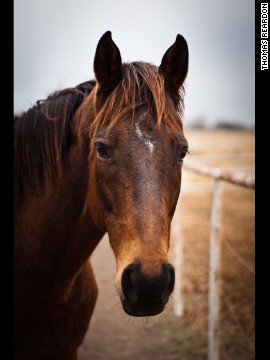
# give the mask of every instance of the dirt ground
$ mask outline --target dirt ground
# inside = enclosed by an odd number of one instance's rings
[[[184,251],[182,287],[184,303],[184,316],[175,317],[173,310],[174,299],[173,294],[164,312],[156,317],[146,318],[132,318],[124,313],[114,286],[115,269],[115,260],[106,235],[95,251],[92,260],[99,289],[98,301],[84,342],[79,351],[79,360],[117,360],[131,359],[142,360],[154,359],[167,360],[200,360],[207,359],[208,285],[209,229],[212,197],[212,181],[205,177],[183,171],[183,180],[180,198],[180,212]],[[225,246],[222,247],[222,274],[223,284],[221,298],[220,335],[220,360],[254,360],[254,277],[245,267],[238,263]],[[254,174],[254,133],[250,131],[189,131],[185,132],[191,148],[186,162],[195,165],[203,164],[212,167],[221,167],[240,170],[250,174]],[[245,260],[249,267],[254,268],[254,191],[224,183],[222,200],[223,236]],[[174,262],[174,244],[171,243],[170,258]]]

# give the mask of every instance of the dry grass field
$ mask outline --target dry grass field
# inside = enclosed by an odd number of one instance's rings
[[[254,191],[223,182],[222,205],[222,269],[221,311],[220,318],[220,359],[225,360],[230,359],[245,360],[254,359],[254,329],[255,323],[254,314],[255,296],[254,285],[254,274],[236,259],[235,253],[231,253],[228,247],[233,247],[251,269],[255,267],[254,247],[255,243],[254,228]],[[199,359],[206,358],[208,309],[207,297],[208,291],[209,235],[213,182],[210,178],[196,175],[188,171],[183,171],[183,184],[180,199],[180,212],[184,246],[183,285],[185,308],[184,316],[193,328],[197,331],[201,341],[194,340],[190,346],[197,351]],[[254,174],[254,133],[249,131],[193,131],[186,131],[186,136],[189,141],[190,153],[185,162],[197,166],[202,165],[242,171],[249,174]],[[194,353],[193,357],[186,354],[182,359],[194,359],[198,356]],[[201,351],[197,344],[201,344]]]
[[[120,360],[129,359],[145,360],[150,358],[164,360],[207,360],[208,293],[210,216],[212,199],[212,180],[204,176],[200,176],[183,169],[182,189],[180,194],[179,211],[183,238],[183,271],[182,286],[184,305],[184,316],[176,317],[173,313],[173,297],[170,301],[165,312],[159,316],[152,319],[135,319],[124,315],[113,285],[115,271],[114,258],[106,237],[101,243],[93,257],[93,264],[100,290],[98,303],[86,339],[80,350],[79,360],[93,359],[97,360],[114,359]],[[246,267],[237,261],[235,255],[230,252],[225,244],[229,243],[246,262],[249,268],[254,269],[254,199],[255,191],[223,182],[222,205],[222,238],[224,242],[222,248],[222,276],[221,310],[219,327],[220,339],[220,360],[251,360],[255,358],[254,349],[254,274]],[[223,131],[189,130],[185,132],[191,149],[185,161],[191,165],[215,167],[240,170],[250,174],[254,174],[254,131]],[[174,258],[174,245],[172,242],[170,253],[172,261]]]

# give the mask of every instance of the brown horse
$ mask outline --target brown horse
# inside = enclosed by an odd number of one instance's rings
[[[89,258],[103,236],[107,231],[117,264],[116,287],[125,312],[133,316],[151,316],[162,312],[174,287],[174,269],[167,257],[170,234],[170,225],[180,191],[181,168],[188,146],[183,131],[182,123],[184,83],[188,68],[188,47],[184,38],[178,34],[175,42],[166,52],[159,67],[143,62],[122,63],[120,51],[112,40],[110,32],[106,32],[98,42],[94,62],[96,81],[89,81],[72,88],[57,92],[37,104],[22,115],[15,117],[14,126],[15,148],[14,230],[15,236],[14,250],[15,320],[15,359],[63,360],[76,359],[77,350],[86,333],[97,297],[97,287]]]

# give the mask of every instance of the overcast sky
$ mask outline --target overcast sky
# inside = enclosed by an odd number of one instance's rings
[[[186,124],[202,117],[210,125],[219,120],[239,122],[248,126],[254,126],[255,106],[254,92],[255,54],[255,26],[254,1],[250,0],[117,0],[14,0],[14,112],[26,110],[38,100],[45,98],[53,91],[72,86],[93,78],[93,60],[98,40],[107,30],[111,30],[113,39],[119,48],[124,61],[142,60],[159,65],[167,48],[172,45],[178,33],[182,34],[188,42],[190,55],[189,72],[186,83]]]

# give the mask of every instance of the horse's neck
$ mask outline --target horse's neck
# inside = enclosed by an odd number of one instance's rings
[[[20,209],[19,214],[15,214],[15,261],[18,278],[23,271],[30,274],[29,278],[33,285],[39,280],[40,292],[48,290],[52,292],[56,289],[64,288],[68,283],[72,282],[104,234],[95,227],[88,209],[87,199],[89,172],[89,160],[74,148],[70,152],[69,160],[63,176],[57,178],[56,182],[47,186],[42,193],[24,202]]]

